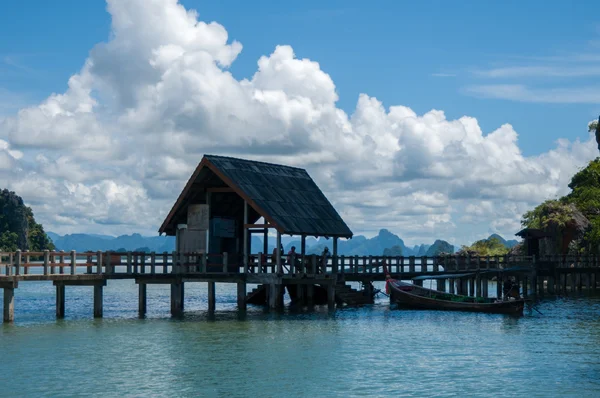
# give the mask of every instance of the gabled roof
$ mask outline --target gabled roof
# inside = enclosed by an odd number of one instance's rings
[[[553,236],[552,235],[552,234],[545,232],[541,229],[527,228],[525,228],[515,234],[517,236],[519,236],[523,238],[527,238],[540,239]]]
[[[353,234],[326,197],[304,169],[268,163],[235,158],[211,155],[205,155],[159,230],[160,234],[166,231],[173,216],[183,204],[192,185],[199,183],[198,179],[203,169],[209,169],[226,185],[230,187],[241,197],[261,216],[283,234],[350,238]]]

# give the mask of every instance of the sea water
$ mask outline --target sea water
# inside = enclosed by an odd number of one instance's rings
[[[111,397],[185,397],[189,396],[252,397],[453,396],[600,397],[600,300],[593,298],[548,299],[537,304],[537,311],[526,309],[524,317],[470,313],[402,310],[392,307],[385,296],[380,295],[374,305],[357,308],[339,308],[331,313],[326,307],[294,309],[287,306],[282,314],[250,306],[245,314],[236,311],[236,285],[217,284],[217,311],[213,316],[207,313],[207,291],[205,283],[187,283],[185,289],[185,316],[181,319],[170,319],[170,290],[168,286],[148,285],[148,317],[137,319],[137,287],[132,280],[110,280],[104,291],[104,319],[93,319],[93,287],[66,287],[66,318],[55,320],[55,289],[51,282],[23,282],[15,292],[15,323],[0,326],[0,397],[86,396]]]

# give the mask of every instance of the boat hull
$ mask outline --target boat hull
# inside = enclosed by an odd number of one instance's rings
[[[524,304],[524,300],[520,299],[494,302],[493,299],[486,303],[466,302],[443,300],[425,296],[429,294],[432,296],[439,294],[446,296],[459,298],[464,296],[455,295],[438,292],[395,280],[388,280],[391,302],[398,304],[399,307],[405,308],[427,310],[461,311],[491,313],[521,315],[523,314]]]

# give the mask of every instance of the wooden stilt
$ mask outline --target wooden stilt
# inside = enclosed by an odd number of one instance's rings
[[[147,308],[147,284],[143,283],[139,283],[138,287],[139,289],[139,316],[140,318],[144,318],[146,314]]]
[[[209,313],[215,313],[216,303],[215,286],[215,282],[208,282],[208,309]]]
[[[182,282],[176,283],[171,283],[171,315],[174,317],[180,317],[183,313],[183,306],[182,299],[183,291]]]
[[[56,316],[59,320],[60,319],[64,318],[65,314],[65,285],[63,284],[57,284],[56,287]]]
[[[103,316],[103,284],[95,284],[94,287],[94,317],[97,318],[102,318]]]
[[[269,308],[274,309],[276,309],[278,305],[278,291],[277,286],[279,285],[273,284],[269,284]]]
[[[3,303],[3,320],[5,323],[14,322],[14,287],[4,287],[3,298],[4,302]]]
[[[246,309],[246,283],[244,282],[238,282],[237,285],[237,305],[239,310],[241,310],[245,311]]]
[[[327,287],[328,308],[330,310],[336,309],[335,308],[335,283],[329,283]]]

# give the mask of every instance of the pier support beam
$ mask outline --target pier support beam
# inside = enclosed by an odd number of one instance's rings
[[[246,283],[244,282],[238,282],[237,285],[237,305],[239,310],[245,311],[246,309]]]
[[[184,305],[183,306],[184,292],[184,285],[183,282],[171,283],[171,316],[178,317],[183,315]]]
[[[330,283],[327,287],[327,289],[328,309],[331,310],[335,309],[335,285],[334,283]]]
[[[283,306],[283,298],[284,286],[282,285],[271,283],[273,284],[269,284],[269,308],[274,309],[281,309]]]
[[[139,318],[144,318],[146,314],[147,310],[147,284],[143,283],[139,283],[138,285],[139,293],[139,303],[138,310]]]
[[[3,320],[5,323],[14,322],[14,285],[10,286],[4,286],[3,291],[4,289],[3,296]]]
[[[208,312],[210,313],[214,313],[215,311],[216,305],[215,282],[208,282]]]
[[[102,318],[103,316],[103,284],[95,284],[94,287],[94,318]]]
[[[65,317],[65,285],[63,284],[57,284],[56,287],[56,318],[61,319]]]
[[[489,281],[488,279],[484,277],[481,282],[482,284],[482,296],[486,298],[490,297],[489,296],[489,284],[488,286]]]

